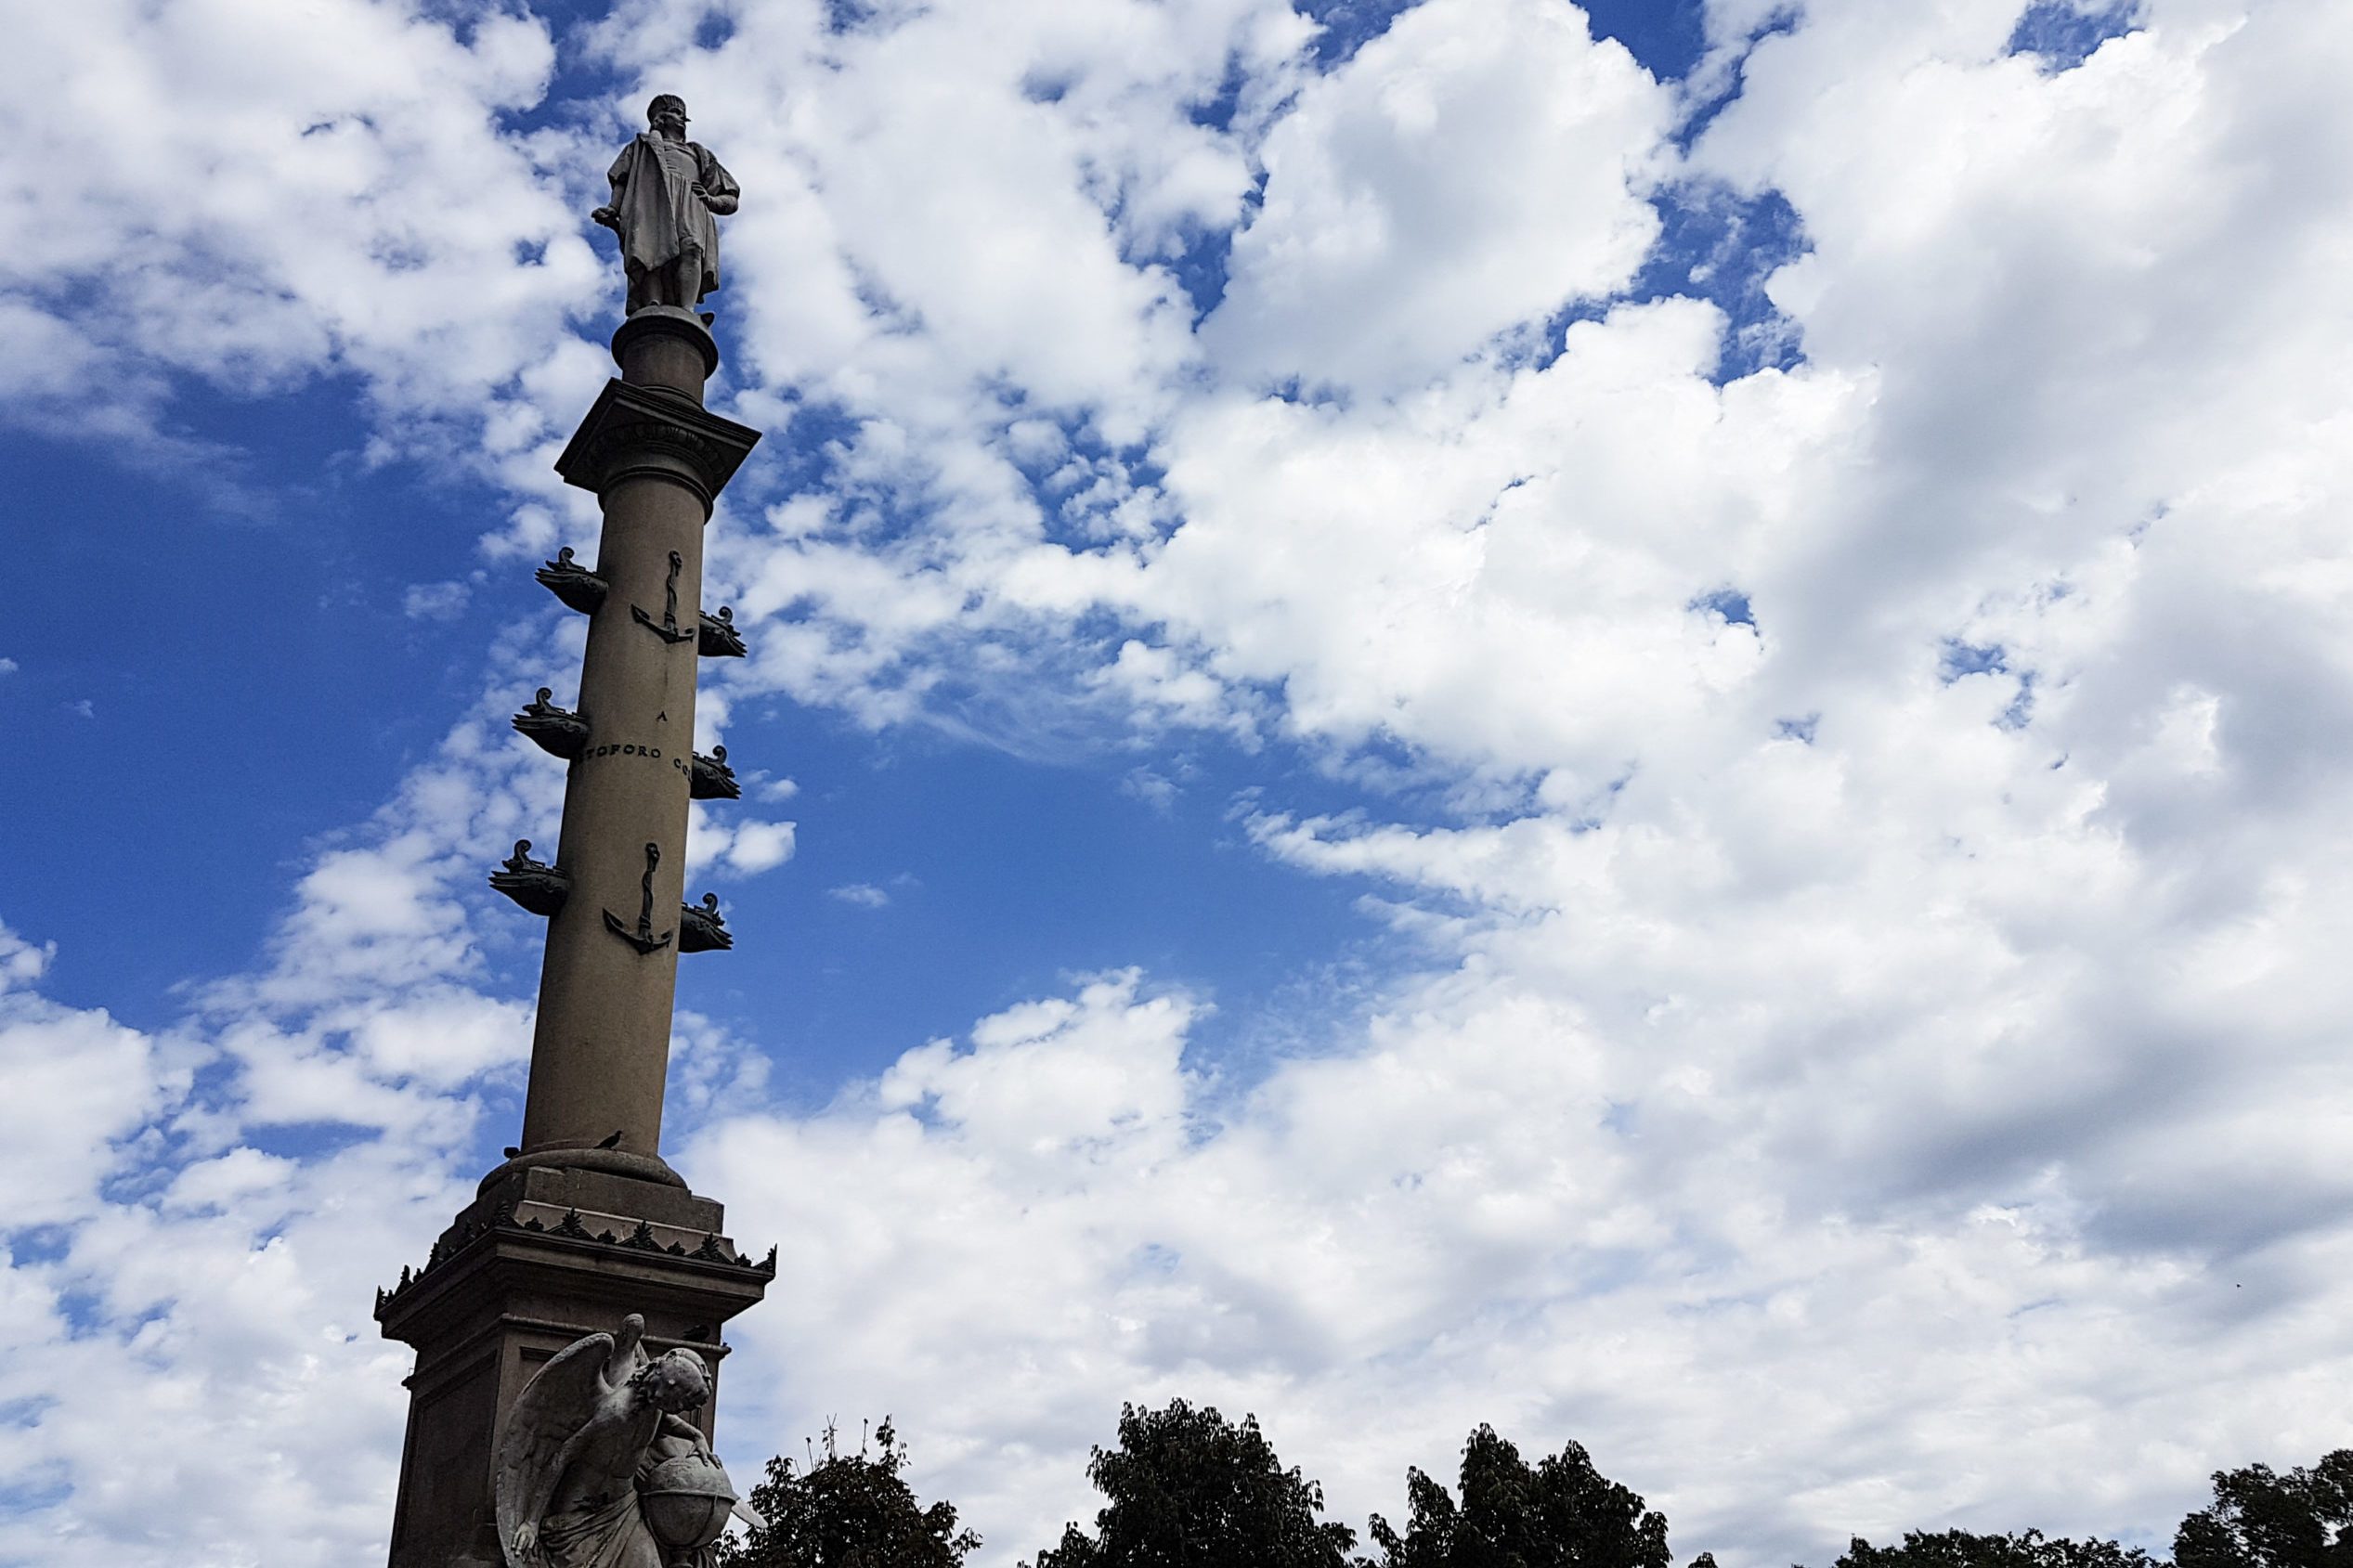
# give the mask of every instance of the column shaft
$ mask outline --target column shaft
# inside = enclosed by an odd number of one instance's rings
[[[602,495],[604,521],[597,567],[609,594],[591,621],[578,703],[591,731],[588,749],[570,768],[556,863],[570,878],[571,894],[549,927],[523,1133],[525,1149],[593,1147],[618,1132],[623,1152],[656,1155],[676,974],[678,914],[683,892],[697,659],[694,632],[699,604],[704,504],[694,489],[670,474],[645,472],[622,476]],[[608,915],[636,933],[643,918],[659,944],[643,952],[609,927]],[[647,897],[648,844],[657,849]],[[658,628],[683,628],[683,640],[670,641]]]

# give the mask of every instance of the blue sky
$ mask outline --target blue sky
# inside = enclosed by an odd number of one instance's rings
[[[17,614],[2,627],[0,1120],[17,1198],[0,1283],[0,1562],[338,1563],[382,1549],[405,1395],[366,1310],[515,1135],[538,929],[481,883],[516,836],[552,842],[561,773],[504,722],[540,683],[568,698],[580,628],[529,576],[595,521],[550,463],[605,374],[618,282],[588,208],[650,93],[677,90],[747,194],[724,230],[715,408],[768,432],[710,525],[710,574],[754,656],[708,667],[701,742],[727,745],[747,797],[698,814],[689,884],[721,894],[738,947],[682,965],[668,1152],[794,1283],[738,1326],[722,1446],[740,1467],[850,1415],[889,1413],[1004,1564],[1054,1538],[1122,1402],[1182,1396],[1254,1411],[1357,1526],[1487,1419],[1532,1451],[1577,1438],[1726,1566],[1828,1560],[1850,1536],[1957,1524],[2164,1538],[2220,1465],[2306,1462],[2340,1443],[2347,1380],[2343,937],[2353,929],[2345,430],[2352,22],[2320,0],[1339,3],[708,5],[471,13],[332,0],[298,32],[250,0],[183,0],[91,18],[19,17],[0,295],[0,421]]]
[[[415,460],[370,469],[360,458],[370,431],[349,378],[329,373],[280,395],[238,398],[189,377],[170,404],[170,431],[218,449],[205,486],[182,472],[113,461],[93,470],[88,444],[18,434],[10,444],[32,486],[20,515],[82,518],[74,529],[23,529],[27,583],[58,591],[25,624],[59,624],[86,614],[88,584],[103,584],[111,634],[52,651],[18,650],[10,721],[30,747],[78,758],[73,792],[23,769],[4,803],[12,821],[32,823],[14,869],[24,908],[70,907],[92,886],[140,887],[113,912],[106,951],[62,947],[46,978],[55,996],[153,1029],[177,1016],[186,984],[254,963],[307,847],[360,821],[441,738],[453,706],[472,695],[481,652],[505,623],[550,614],[523,561],[487,570],[473,549],[482,521],[501,510],[499,492]],[[764,718],[784,772],[831,807],[826,832],[802,834],[796,874],[757,892],[759,926],[795,935],[752,963],[689,968],[684,1004],[789,1031],[792,1059],[820,1082],[878,1068],[904,1045],[1049,987],[1057,974],[1142,962],[1251,1008],[1349,958],[1376,933],[1351,911],[1351,890],[1301,877],[1249,853],[1223,822],[1238,791],[1274,787],[1318,810],[1412,808],[1412,792],[1365,795],[1288,745],[1254,756],[1208,742],[1180,750],[1189,786],[1158,803],[1120,786],[1147,763],[1098,733],[992,734],[1000,747],[923,731],[882,734],[779,701]],[[1738,305],[1794,248],[1792,227],[1735,234],[1746,214],[1666,196],[1667,229],[1631,297],[1684,291]],[[1703,50],[1699,6],[1594,6],[1591,26],[1665,80],[1686,73]],[[1383,32],[1399,6],[1312,7],[1320,61],[1332,65]],[[522,122],[560,123],[607,84],[576,59]],[[823,486],[822,435],[756,460],[789,468],[771,484]],[[891,918],[825,895],[830,887],[900,886]],[[535,953],[500,954],[500,983],[524,992],[537,981]],[[408,590],[438,581],[469,590],[420,609]],[[1692,266],[1729,260],[1713,291],[1691,285]],[[1019,833],[1025,805],[1057,825],[1053,834]]]

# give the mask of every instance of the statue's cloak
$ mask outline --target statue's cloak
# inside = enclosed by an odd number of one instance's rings
[[[663,1568],[661,1551],[642,1521],[640,1502],[633,1486],[625,1484],[602,1505],[550,1517],[544,1522],[540,1542],[549,1561],[573,1568]]]
[[[608,172],[625,268],[630,274],[669,266],[690,243],[700,254],[703,266],[698,293],[707,294],[719,288],[718,235],[714,214],[693,192],[688,182],[674,179],[658,149],[658,134],[647,130],[624,147]],[[735,181],[705,148],[692,141],[682,144],[693,156],[704,191],[720,202],[720,212],[733,212],[741,192]]]

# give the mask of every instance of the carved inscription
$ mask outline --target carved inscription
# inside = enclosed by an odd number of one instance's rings
[[[607,743],[588,748],[581,754],[580,760],[584,762],[612,757],[638,758],[652,761],[666,761],[677,772],[687,777],[692,787],[693,777],[692,754],[683,757],[675,755],[666,757],[662,747],[632,743]]]

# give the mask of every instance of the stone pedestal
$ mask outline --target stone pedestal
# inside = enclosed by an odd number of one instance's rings
[[[509,1165],[486,1180],[480,1196],[435,1243],[422,1272],[404,1271],[398,1286],[379,1294],[376,1314],[384,1335],[411,1345],[417,1354],[389,1568],[503,1568],[493,1518],[494,1435],[528,1379],[554,1354],[591,1332],[614,1331],[631,1311],[644,1315],[649,1354],[684,1344],[710,1365],[713,1394],[697,1418],[708,1434],[713,1428],[724,1322],[760,1299],[775,1272],[774,1253],[754,1264],[722,1232],[722,1207],[675,1186],[606,1173]]]

